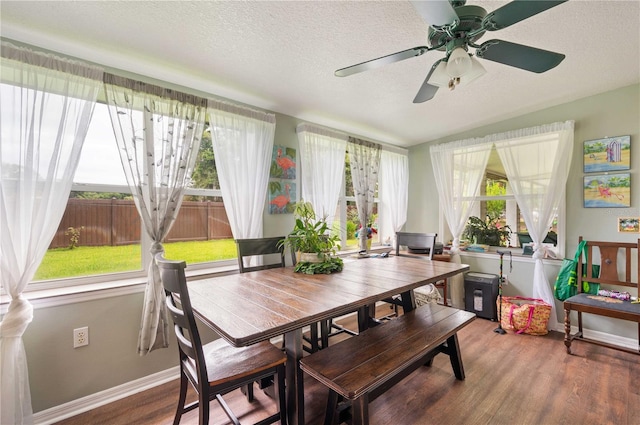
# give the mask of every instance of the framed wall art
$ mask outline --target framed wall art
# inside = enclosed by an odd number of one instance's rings
[[[269,194],[269,214],[292,214],[295,208],[296,198],[296,185],[294,182],[283,180],[285,181],[270,181],[268,186]]]
[[[597,172],[620,171],[630,169],[630,152],[631,148],[630,143],[630,136],[625,136],[610,137],[594,140],[584,141],[583,148],[584,173]]]
[[[282,146],[274,145],[273,150],[272,161],[270,169],[270,177],[273,178],[295,180],[296,178],[296,149]]]
[[[620,173],[618,174],[611,174],[589,175],[584,176],[583,193],[584,191],[584,208],[614,208],[618,207],[622,208],[631,206],[630,196],[631,192],[631,173]]]
[[[618,217],[618,232],[625,233],[640,233],[640,217]]]

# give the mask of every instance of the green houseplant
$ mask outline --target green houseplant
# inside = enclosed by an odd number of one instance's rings
[[[475,244],[484,244],[492,246],[504,246],[508,243],[511,230],[508,225],[502,225],[499,221],[499,217],[490,217],[488,214],[485,220],[480,219],[479,217],[471,216],[468,221],[464,231],[463,230],[462,238],[472,242]]]
[[[294,214],[295,220],[294,228],[285,239],[280,243],[300,253],[300,257],[295,267],[295,271],[310,274],[324,273],[326,274],[342,270],[343,260],[335,256],[337,243],[339,239],[337,235],[330,235],[330,228],[324,219],[318,219],[310,202],[299,201],[295,206]]]

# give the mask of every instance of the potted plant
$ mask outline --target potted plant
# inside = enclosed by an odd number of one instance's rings
[[[476,244],[484,244],[492,246],[505,246],[509,241],[509,237],[511,233],[511,228],[507,225],[502,225],[499,221],[499,217],[490,217],[488,214],[485,220],[472,216],[470,217],[466,227],[462,235],[463,238]]]
[[[294,228],[287,237],[280,243],[301,254],[294,271],[308,274],[329,273],[342,270],[343,262],[341,258],[335,256],[337,243],[339,239],[337,235],[330,235],[330,228],[325,219],[318,219],[310,202],[299,201],[295,206],[294,214],[295,220]]]

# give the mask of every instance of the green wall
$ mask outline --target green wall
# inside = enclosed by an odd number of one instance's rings
[[[170,347],[140,358],[136,351],[143,296],[141,287],[139,292],[82,301],[78,300],[62,305],[48,306],[47,302],[55,298],[34,303],[34,318],[23,337],[27,356],[34,413],[40,412],[177,366],[177,353],[174,339],[170,338]],[[567,252],[574,251],[579,235],[592,239],[634,241],[634,235],[621,235],[616,232],[616,221],[618,216],[639,216],[640,182],[633,182],[632,209],[582,209],[581,183],[583,175],[581,153],[582,141],[608,136],[631,134],[632,146],[638,141],[640,114],[640,84],[620,89],[557,106],[435,141],[439,143],[572,119],[576,121],[574,161],[567,186]],[[412,147],[409,152],[410,177],[408,222],[405,227],[409,231],[432,231],[440,227],[438,198],[429,157],[428,143]],[[512,284],[505,289],[505,293],[531,295],[532,263],[516,262],[510,277]],[[275,144],[297,148],[296,126],[302,119],[276,114]],[[293,225],[292,215],[264,215],[264,235],[269,236],[285,234]],[[587,326],[628,337],[635,337],[635,327],[596,320],[586,322]],[[495,273],[498,267],[496,259],[465,257],[472,270]],[[90,326],[90,346],[72,349],[72,329],[83,326]],[[108,70],[153,83],[159,83],[190,93],[208,96],[199,91],[116,70]],[[555,279],[558,263],[547,262],[545,269],[550,280]],[[632,153],[632,174],[638,170],[640,152]],[[204,341],[214,339],[214,334],[202,328]]]
[[[513,130],[568,120],[575,120],[574,153],[566,191],[566,213],[567,221],[565,253],[572,254],[576,249],[578,237],[582,236],[588,240],[598,240],[636,242],[639,235],[617,233],[617,218],[625,216],[640,217],[640,183],[637,172],[640,168],[640,148],[638,144],[640,133],[640,85],[637,84],[563,104],[497,123],[410,148],[409,157],[409,204],[406,231],[437,231],[440,227],[440,206],[428,148],[433,144],[484,136]],[[630,135],[632,148],[631,161],[632,185],[631,208],[583,208],[582,185],[584,173],[582,155],[583,141],[618,135]],[[515,262],[513,272],[509,275],[510,285],[504,288],[505,294],[532,296],[533,261]],[[632,323],[585,316],[584,323],[587,328],[628,338],[637,338],[637,326]],[[498,260],[487,255],[479,256],[462,256],[462,261],[469,264],[473,271],[498,274],[499,269]],[[559,269],[560,261],[545,260],[545,272],[552,286]],[[564,322],[562,303],[556,301],[559,323]],[[574,317],[572,323],[577,323]]]

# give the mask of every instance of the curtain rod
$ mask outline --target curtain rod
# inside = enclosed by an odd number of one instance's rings
[[[136,80],[130,78],[104,72],[103,83],[114,85],[135,91],[170,99],[207,108],[207,98],[185,93],[175,90]]]

